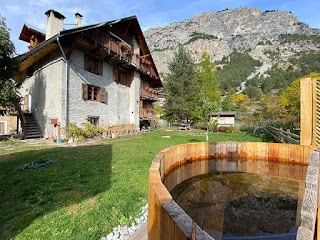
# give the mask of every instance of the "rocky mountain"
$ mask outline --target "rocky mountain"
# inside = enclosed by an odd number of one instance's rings
[[[290,12],[273,10],[263,12],[256,8],[249,8],[241,7],[236,9],[202,13],[184,21],[176,23],[172,23],[168,26],[149,29],[144,33],[155,62],[160,73],[164,73],[168,71],[167,64],[173,57],[175,48],[179,45],[184,45],[191,53],[197,62],[201,58],[201,54],[205,51],[209,52],[213,61],[218,61],[229,55],[235,50],[248,53],[253,59],[260,60],[262,65],[256,68],[256,71],[252,73],[249,79],[257,75],[261,76],[269,69],[276,64],[284,69],[291,65],[295,67],[293,63],[289,63],[291,58],[300,58],[303,53],[317,52],[320,53],[320,30],[310,28],[307,24],[303,23],[295,16]]]

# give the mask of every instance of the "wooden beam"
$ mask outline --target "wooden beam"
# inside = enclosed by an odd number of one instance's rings
[[[74,41],[72,43],[71,47],[70,47],[66,56],[66,57],[69,61],[69,57],[70,58],[72,53],[76,46],[79,38],[80,38],[80,35],[77,35],[74,39]]]
[[[52,43],[48,45],[39,50],[28,57],[20,63],[19,73],[24,71],[30,66],[41,59],[42,58],[51,52],[57,49],[58,49],[58,45],[56,43]]]
[[[131,20],[125,29],[123,33],[125,35],[128,31],[132,23]]]

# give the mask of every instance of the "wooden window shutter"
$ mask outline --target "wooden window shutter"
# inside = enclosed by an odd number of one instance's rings
[[[106,103],[107,92],[106,92],[105,88],[100,88],[99,91],[98,101],[103,102],[101,103]]]
[[[131,85],[131,74],[130,73],[126,73],[126,85],[129,86]]]
[[[88,100],[88,85],[83,83],[82,84],[82,97],[84,100]]]
[[[115,82],[119,82],[119,70],[116,65],[115,67],[114,65],[114,80]]]

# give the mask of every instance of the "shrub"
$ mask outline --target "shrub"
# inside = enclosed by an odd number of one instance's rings
[[[228,127],[226,126],[221,126],[217,127],[218,132],[226,132]]]
[[[226,133],[236,133],[237,131],[237,129],[232,126],[231,126],[226,129]]]
[[[93,138],[93,137],[101,135],[103,131],[103,128],[95,125],[89,122],[85,123],[84,122],[84,126],[82,130],[82,134],[84,137]]]
[[[74,123],[68,123],[67,127],[65,129],[67,137],[71,138],[72,137],[76,139],[80,137],[82,135],[82,131],[81,128],[80,128]]]
[[[85,126],[82,128],[78,127],[75,123],[68,123],[67,127],[65,129],[67,137],[68,138],[74,138],[76,142],[77,141],[80,141],[84,139],[85,138],[93,138],[93,137],[101,135],[103,131],[103,128],[96,126],[93,124],[89,122],[82,124]]]
[[[237,132],[236,128],[235,128],[232,126],[218,126],[220,127],[216,127],[215,130],[217,132],[233,133]]]

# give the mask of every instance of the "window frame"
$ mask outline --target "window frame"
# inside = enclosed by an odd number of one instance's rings
[[[89,122],[98,127],[99,125],[100,116],[88,116],[87,118],[88,122]]]
[[[132,82],[131,77],[131,73],[118,67],[119,66],[114,66],[114,81],[118,83],[119,84],[124,85],[130,87]]]
[[[92,56],[88,54],[84,54],[84,69],[87,71],[97,75],[103,75],[103,61],[99,60],[99,59]]]
[[[82,99],[85,100],[99,102],[103,103],[107,103],[107,92],[105,88],[104,88],[89,84],[86,84],[82,83]]]

